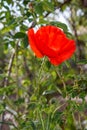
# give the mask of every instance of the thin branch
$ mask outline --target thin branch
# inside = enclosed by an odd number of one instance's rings
[[[25,68],[26,73],[30,80],[34,79],[33,78],[33,75],[29,69],[28,65],[27,64],[26,58],[27,57],[23,56],[24,66],[24,70]]]
[[[54,11],[58,9],[60,9],[66,4],[71,2],[71,0],[65,0],[64,3],[61,4],[55,7],[54,6]],[[47,14],[43,17],[45,18],[52,12],[47,12]]]
[[[7,75],[4,80],[4,87],[6,87],[9,83],[9,78],[11,73],[13,62],[15,54],[15,51],[13,51],[13,54],[12,54],[10,59],[9,62],[8,68]]]
[[[4,79],[4,85],[2,86],[7,87],[9,84],[9,78],[11,74],[13,63],[15,55],[15,52],[17,51],[14,50],[9,61],[7,73],[6,77]],[[2,115],[2,120],[1,118],[2,122],[4,122],[5,112],[5,110]],[[2,99],[3,100],[5,100],[6,96],[5,93]],[[3,129],[3,124],[1,124],[0,129],[1,130]],[[18,45],[18,44],[17,43],[17,45]]]
[[[64,6],[66,4],[71,2],[73,0],[65,0],[64,3],[61,4],[55,7],[54,6],[54,11],[58,9],[62,8],[62,6]],[[33,21],[30,27],[28,28],[32,28],[35,27],[36,23],[37,25],[36,21]],[[52,12],[47,12],[44,17],[45,18]]]
[[[8,86],[9,82],[9,78],[11,73],[13,63],[15,54],[15,51],[13,51],[13,54],[12,54],[10,59],[9,62],[8,68],[7,75],[4,80],[4,87]],[[1,121],[2,120],[3,123],[4,121],[5,112],[3,112],[2,117]],[[3,124],[0,125],[0,130],[4,129],[3,128]],[[3,98],[3,100],[7,97],[4,95]]]
[[[71,25],[72,25],[75,37],[75,39],[77,43],[76,46],[77,44],[77,53],[76,53],[78,60],[83,59],[85,54],[81,51],[83,50],[81,44],[83,42],[80,41],[78,36],[76,22],[75,17],[75,13],[76,13],[74,8],[71,7],[70,9],[71,11]]]
[[[14,124],[10,122],[4,122],[6,121],[2,122],[4,121],[0,121],[0,124],[5,124],[13,126],[18,130],[18,129]],[[0,130],[1,130],[1,129],[0,128]]]
[[[55,6],[55,10],[61,8],[63,7],[61,6],[65,6],[64,5],[71,2],[73,0],[65,0],[64,3],[61,4],[56,7]]]
[[[73,22],[71,22],[74,32],[74,36],[75,34],[76,41],[78,41],[78,36],[76,26],[75,22],[76,23],[73,16],[74,11],[73,13],[73,8],[72,7],[70,8],[71,14],[71,21]]]

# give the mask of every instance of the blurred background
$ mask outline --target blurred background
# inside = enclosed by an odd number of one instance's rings
[[[87,70],[87,0],[19,0],[0,0],[0,130],[87,130]],[[48,62],[47,58],[43,65],[43,59],[36,58],[29,45],[28,40],[27,34],[27,30],[32,27],[36,29],[44,25],[53,25],[61,28],[70,39],[75,39],[77,48],[75,53],[72,58],[66,61],[60,65],[55,67]]]

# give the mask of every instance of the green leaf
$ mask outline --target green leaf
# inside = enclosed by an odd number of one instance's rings
[[[5,16],[1,16],[3,17],[0,17],[0,20],[2,20],[6,17]]]
[[[55,21],[51,21],[50,24],[61,28],[65,31],[63,32],[67,32],[68,30],[68,29],[66,25],[67,24],[65,24],[61,22]]]
[[[5,1],[9,4],[10,4],[14,1],[10,0]]]
[[[10,45],[14,48],[15,46],[15,42],[13,41],[9,43],[11,44]]]
[[[1,101],[0,104],[0,113],[1,115],[4,111],[5,110],[4,105]]]
[[[18,26],[16,25],[20,23],[27,17],[25,16],[23,17],[18,17],[14,20],[13,18],[14,21],[11,21],[11,23],[9,23],[10,26],[7,25],[6,27],[2,29],[1,34],[3,34],[7,33],[13,29],[14,29]]]
[[[9,7],[5,5],[4,6],[8,11],[9,9]]]
[[[28,30],[28,26],[23,24],[23,25],[20,26],[20,31],[24,32],[24,31]]]
[[[67,37],[72,39],[72,37],[73,37],[71,33],[67,31],[67,33],[65,30],[65,35],[66,33]]]
[[[48,61],[46,61],[46,65],[49,70],[51,66],[51,63]]]
[[[43,94],[44,95],[54,94],[56,92],[54,90],[50,90],[48,91],[44,91]]]
[[[2,29],[1,34],[4,34],[8,32],[14,28],[15,26],[16,25],[12,25],[7,27],[6,27]]]
[[[25,33],[21,32],[17,32],[14,36],[14,38],[21,39],[19,38],[23,38],[27,35]]]
[[[44,1],[43,4],[43,9],[46,11],[50,11],[50,12],[54,11],[54,7],[52,3],[47,1]]]
[[[85,59],[78,61],[78,64],[87,64],[87,60]]]
[[[44,3],[40,2],[36,4],[35,8],[35,12],[40,15],[44,14],[43,13],[43,4]]]
[[[15,23],[15,19],[13,18],[11,18],[13,19],[8,22],[8,26],[10,26]]]
[[[18,105],[16,106],[23,104],[24,102],[24,98],[20,98],[22,97],[19,98],[13,102],[15,103],[14,104]]]
[[[23,44],[24,48],[28,48],[27,47],[29,44],[28,40],[28,36],[26,34],[23,40]]]
[[[21,39],[22,38],[23,39],[22,44],[25,49],[29,44],[28,39],[28,37],[25,33],[21,32],[17,32],[14,36],[15,39]]]
[[[49,21],[45,20],[42,18],[40,18],[38,24],[42,24],[41,25],[45,24],[49,24]]]
[[[4,95],[2,94],[6,93],[6,95],[10,95],[10,92],[11,94],[16,87],[15,85],[11,86],[13,85],[5,87],[0,88],[0,95]]]

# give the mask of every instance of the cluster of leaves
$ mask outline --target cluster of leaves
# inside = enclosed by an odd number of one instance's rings
[[[79,129],[81,130],[86,129],[86,125],[83,122],[87,120],[86,113],[87,105],[85,100],[87,87],[87,81],[86,79],[87,75],[85,67],[87,62],[86,51],[86,45],[87,41],[86,32],[84,32],[84,25],[86,29],[86,22],[87,12],[86,8],[82,5],[80,0],[76,1],[75,0],[69,1],[68,0],[62,3],[57,0],[35,0],[37,1],[29,0],[21,0],[23,1],[15,0],[5,0],[0,2],[0,23],[2,26],[0,29],[0,41],[1,39],[0,46],[0,129],[3,130],[7,129],[9,125],[9,130],[17,130],[15,129],[22,130],[75,130]],[[75,35],[73,37],[77,42],[77,50],[76,54],[72,58],[72,59],[65,62],[59,66],[55,67],[49,63],[48,59],[37,59],[34,55],[29,46],[27,35],[28,28],[33,27],[37,27],[50,24],[50,25],[54,25],[60,27],[66,34],[70,38],[72,38],[71,32],[69,33],[67,25],[62,22],[57,21],[54,19],[49,19],[49,15],[55,16],[57,8],[61,10],[58,12],[64,14],[64,11],[67,11],[68,8],[72,15],[72,10],[74,14],[67,18],[71,27]],[[81,26],[83,29],[82,34],[78,33]],[[6,119],[6,114],[10,114],[9,119]],[[84,52],[84,57],[82,56]],[[84,59],[80,58],[83,57]]]

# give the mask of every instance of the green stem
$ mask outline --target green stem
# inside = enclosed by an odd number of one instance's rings
[[[15,46],[15,52],[16,64],[16,81],[18,87],[18,46],[19,42],[18,40]]]
[[[60,74],[59,69],[58,71],[55,66],[55,69],[55,70],[57,74],[62,82],[64,89],[65,94],[67,97],[67,93],[66,86],[63,76]]]
[[[44,122],[42,118],[42,113],[39,111],[40,118],[42,126],[42,129],[45,130]]]
[[[43,70],[44,68],[46,57],[44,57],[42,61],[41,65],[38,76],[38,84],[40,82],[42,75]]]
[[[55,112],[59,110],[59,109],[65,105],[67,104],[65,103],[63,103],[63,104],[59,106],[53,111],[52,118],[54,117]]]
[[[47,123],[47,127],[46,130],[49,130],[49,126],[50,120],[50,115],[48,115]]]
[[[46,57],[44,57],[42,61],[41,66],[36,79],[36,84],[37,86],[35,90],[35,94],[39,94],[36,96],[39,96],[40,86],[41,81],[42,77],[42,71],[43,73],[45,63]]]

